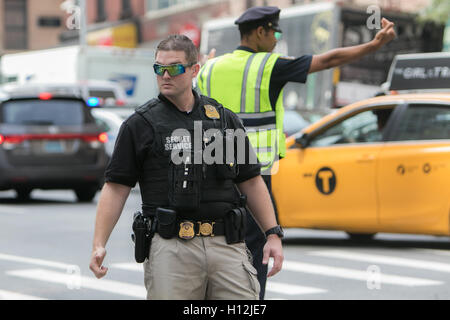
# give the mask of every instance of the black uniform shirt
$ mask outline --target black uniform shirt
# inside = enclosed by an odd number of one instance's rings
[[[119,131],[112,156],[105,172],[105,181],[122,184],[133,188],[139,180],[145,159],[152,145],[154,137],[154,131],[150,124],[140,115],[135,112],[127,119],[123,123]],[[237,183],[243,182],[260,174],[261,163],[245,163],[243,164],[238,164],[239,172],[237,177],[234,181]],[[182,112],[166,98],[161,94],[158,96],[159,100],[163,101],[168,108],[175,108],[181,117],[189,117],[195,120],[201,119],[199,112],[202,112],[200,106],[200,98],[194,90],[195,103],[191,112]],[[244,129],[241,122],[237,116],[228,109],[224,108],[228,129]],[[255,153],[246,136],[245,143],[247,152]],[[256,155],[251,158],[256,159]]]
[[[275,63],[271,76],[269,88],[269,96],[272,107],[274,108],[277,100],[282,89],[287,82],[293,82],[306,83],[308,73],[312,59],[312,55],[304,55],[297,58],[280,56]],[[253,49],[244,46],[240,46],[236,49],[248,51],[254,53]]]

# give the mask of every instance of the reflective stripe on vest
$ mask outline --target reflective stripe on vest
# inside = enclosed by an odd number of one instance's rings
[[[232,53],[224,55],[210,60],[203,66],[198,77],[198,87],[202,93],[215,99],[223,105],[237,114],[242,121],[248,133],[249,140],[254,148],[263,167],[263,171],[269,169],[276,159],[277,153],[284,158],[285,150],[285,144],[283,130],[283,119],[284,111],[282,103],[282,91],[279,97],[274,111],[270,103],[269,93],[270,77],[276,61],[279,55],[268,53],[253,53],[243,50],[236,50]]]

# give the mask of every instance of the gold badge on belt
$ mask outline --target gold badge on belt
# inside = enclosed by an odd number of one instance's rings
[[[186,221],[181,223],[180,224],[179,233],[179,237],[183,239],[191,239],[193,238],[195,234],[194,229],[194,223]]]
[[[205,112],[207,117],[211,119],[220,119],[220,116],[217,110],[214,106],[210,105],[204,105]]]
[[[215,223],[215,222],[210,223],[206,223],[198,222],[199,226],[199,233],[196,235],[209,236],[214,237],[213,231],[213,227]]]

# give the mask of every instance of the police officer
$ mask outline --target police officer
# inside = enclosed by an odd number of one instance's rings
[[[259,224],[271,234],[264,249],[264,259],[275,258],[270,275],[276,274],[281,268],[283,259],[281,241],[274,231],[278,229],[274,212],[268,191],[260,175],[260,163],[247,160],[256,157],[247,137],[243,140],[247,151],[246,160],[233,162],[206,164],[200,157],[200,163],[192,162],[198,149],[196,134],[215,129],[239,130],[245,132],[237,117],[214,100],[197,94],[192,88],[192,80],[198,75],[197,50],[191,40],[181,35],[173,35],[162,41],[157,48],[154,68],[160,92],[159,96],[140,107],[122,124],[111,160],[106,170],[105,181],[98,204],[90,268],[98,279],[106,275],[107,269],[102,264],[106,254],[105,246],[110,235],[121,214],[123,207],[132,187],[139,181],[144,212],[157,226],[151,244],[149,258],[144,263],[147,299],[259,299],[259,284],[244,242],[244,218],[241,211],[236,209],[244,194],[247,198],[247,203]],[[202,135],[200,151],[205,151],[205,144],[213,140],[212,136]],[[181,164],[174,160],[174,155],[183,157]],[[238,241],[228,241],[237,235]],[[234,217],[231,225],[229,217]]]
[[[233,52],[209,60],[203,65],[197,80],[199,92],[215,99],[238,115],[248,131],[248,135],[262,165],[262,174],[271,194],[271,169],[276,159],[285,157],[285,137],[283,133],[283,87],[288,81],[305,83],[308,74],[341,65],[359,58],[376,50],[394,38],[393,23],[385,19],[382,20],[382,28],[371,42],[356,46],[336,49],[317,55],[306,55],[299,57],[286,57],[272,52],[282,31],[279,25],[279,7],[253,7],[245,11],[235,22],[239,28],[241,39],[240,46]],[[262,250],[265,240],[264,234],[260,230],[255,222],[250,218],[246,241],[253,255],[254,266],[258,271],[258,276],[261,286],[261,300],[264,296],[267,268],[262,262]]]

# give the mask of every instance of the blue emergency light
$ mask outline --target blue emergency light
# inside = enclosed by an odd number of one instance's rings
[[[90,97],[87,101],[87,105],[91,107],[95,107],[99,106],[100,102],[98,98],[96,97]]]

